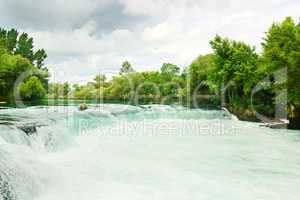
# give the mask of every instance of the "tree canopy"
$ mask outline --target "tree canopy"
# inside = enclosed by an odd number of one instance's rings
[[[48,82],[49,74],[47,68],[43,67],[44,61],[47,57],[46,53],[43,49],[34,51],[33,38],[30,38],[27,33],[20,33],[14,29],[8,30],[0,28],[0,100],[12,102],[14,101],[14,89],[21,88],[21,95],[24,99],[29,100],[33,100],[38,98],[42,98],[46,93]],[[22,82],[18,83],[17,80],[21,75],[24,76]],[[23,87],[18,87],[14,84],[21,84]]]
[[[124,61],[122,64],[122,66],[120,70],[120,75],[128,73],[134,72],[134,70],[131,65],[128,61]]]

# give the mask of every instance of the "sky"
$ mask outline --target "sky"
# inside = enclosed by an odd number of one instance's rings
[[[187,66],[198,56],[212,52],[209,42],[216,34],[236,40],[241,40],[256,47],[258,52],[261,50],[261,43],[267,29],[274,22],[283,20],[287,16],[292,16],[297,22],[300,16],[300,0],[179,0],[0,0],[0,24],[6,28],[14,28],[29,33],[34,39],[36,49],[44,48],[48,55],[46,65],[52,74],[51,81],[78,83],[83,83],[92,79],[96,74],[103,73],[109,76],[118,73],[122,62],[128,60],[136,71],[158,70],[163,63],[174,63],[183,68]]]

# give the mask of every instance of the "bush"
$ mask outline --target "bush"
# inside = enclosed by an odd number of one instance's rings
[[[25,82],[21,84],[20,88],[20,92],[23,99],[28,100],[35,100],[43,97],[46,95],[46,91],[41,82],[36,76],[32,76]]]

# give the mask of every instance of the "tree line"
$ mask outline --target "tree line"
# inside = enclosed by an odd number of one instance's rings
[[[221,105],[236,113],[241,119],[256,120],[258,113],[267,117],[275,118],[279,108],[286,112],[291,123],[290,128],[300,127],[300,23],[296,23],[290,16],[281,22],[273,23],[266,32],[262,42],[262,52],[258,53],[254,46],[238,41],[216,35],[210,42],[212,53],[205,55],[201,55],[181,71],[179,66],[169,63],[164,63],[158,71],[136,72],[128,61],[123,62],[119,74],[109,79],[103,74],[96,75],[94,79],[84,85],[64,83],[48,83],[49,73],[43,65],[47,56],[44,50],[33,51],[33,40],[25,33],[20,34],[15,30],[7,31],[1,28],[0,41],[0,98],[5,100],[11,98],[13,85],[18,75],[29,69],[33,72],[20,85],[20,91],[22,98],[31,99],[46,97],[50,99],[68,99],[66,98],[85,100],[114,100],[135,103],[150,102],[164,103],[177,101],[186,102],[189,106],[204,102],[208,104]]]
[[[49,86],[49,93],[48,97],[56,99],[59,98],[87,100],[91,99],[98,100],[111,100],[130,101],[137,104],[141,100],[156,102],[161,102],[161,98],[167,98],[176,99],[181,90],[185,88],[184,76],[180,72],[180,68],[176,65],[168,63],[163,64],[160,71],[154,71],[136,72],[128,61],[122,62],[122,66],[118,75],[113,77],[109,82],[104,74],[98,74],[93,80],[85,85],[81,85],[75,84],[71,86],[68,82],[62,83],[51,83]]]

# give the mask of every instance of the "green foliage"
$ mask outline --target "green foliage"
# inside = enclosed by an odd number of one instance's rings
[[[64,97],[68,97],[68,96],[71,91],[71,90],[70,86],[68,82],[65,82],[63,85],[63,95]]]
[[[122,64],[122,66],[120,70],[120,75],[129,73],[134,72],[134,71],[131,65],[128,61],[124,61]]]
[[[46,91],[38,77],[34,76],[33,76],[28,79],[28,80],[21,84],[20,89],[21,97],[22,95],[23,99],[30,100],[34,100],[39,99],[45,96],[46,92]]]
[[[35,62],[35,65],[39,68],[40,68],[44,65],[44,61],[47,57],[47,55],[44,49],[41,49],[36,52],[35,53],[33,57]]]
[[[234,94],[241,96],[247,95],[250,93],[253,86],[255,84],[256,78],[255,74],[258,67],[259,57],[255,51],[254,47],[252,47],[242,42],[239,42],[225,38],[221,38],[218,34],[210,43],[215,54],[214,59],[215,64],[213,69],[208,77],[211,88],[216,88],[220,90],[221,88],[230,84]]]
[[[201,92],[207,93],[208,87],[207,88],[208,82],[208,76],[214,68],[214,54],[208,54],[203,56],[201,55],[195,60],[192,62],[188,68],[188,73],[190,89],[190,93],[192,94],[196,93]]]
[[[109,93],[111,96],[112,97],[118,99],[133,99],[135,94],[135,91],[138,89],[139,85],[143,83],[144,81],[144,77],[142,73],[134,72],[135,73],[126,74],[119,76],[114,76],[112,80],[109,89]]]
[[[92,83],[96,89],[98,89],[105,86],[106,82],[106,78],[105,75],[100,74],[98,75],[94,78],[94,82]]]
[[[23,57],[28,59],[32,64],[34,59],[33,46],[33,39],[28,37],[28,34],[26,33],[22,33],[19,37],[19,39],[16,47],[15,54],[23,56]]]
[[[161,88],[160,86],[162,82],[162,78],[160,73],[156,71],[150,71],[146,72],[143,72],[141,73],[144,78],[144,81],[139,85],[138,90],[138,95],[145,99],[155,99],[160,97],[161,95]]]
[[[87,85],[85,86],[81,86],[79,91],[78,89],[78,91],[74,93],[74,98],[84,100],[90,99],[94,99],[95,95],[95,90],[93,86],[91,85]]]
[[[4,44],[5,49],[12,55],[20,55],[30,61],[30,63],[40,68],[44,65],[44,61],[47,57],[45,50],[41,49],[36,51],[35,53],[34,49],[33,38],[29,37],[27,33],[23,33],[19,34],[18,30],[12,29],[7,31],[7,30],[0,28],[0,40],[2,40]]]
[[[60,97],[62,93],[62,85],[58,83],[51,83],[49,84],[48,95],[49,97],[54,98],[56,99]]]
[[[176,65],[169,63],[163,63],[162,67],[161,68],[161,73],[163,77],[164,78],[168,81],[170,81],[174,76],[178,76],[180,72],[180,68]]]
[[[8,31],[6,37],[7,37],[6,42],[6,47],[9,52],[13,52],[14,51],[17,44],[18,33],[17,30],[13,29],[12,29]]]
[[[26,78],[24,83],[21,83],[22,87],[20,87],[22,90],[22,95],[25,99],[30,100],[38,98],[42,98],[45,94],[46,89],[48,85],[48,81],[49,75],[47,68],[42,68],[44,59],[46,58],[46,54],[44,50],[38,50],[35,54],[34,52],[33,39],[29,37],[26,33],[19,34],[17,30],[13,29],[7,31],[7,30],[0,28],[0,99],[7,101],[13,101],[13,91],[20,83],[16,82],[18,78],[22,75]]]
[[[300,116],[300,113],[293,112],[299,108],[300,108],[300,43],[300,26],[295,24],[295,23],[291,17],[287,17],[283,22],[279,23],[274,23],[267,32],[264,40],[263,47],[263,53],[265,64],[265,71],[270,74],[275,72],[283,68],[287,68],[287,76],[283,77],[284,81],[280,82],[287,86],[288,92],[288,101],[290,112],[289,114],[293,116],[296,115]],[[281,87],[276,82],[273,87]]]
[[[72,98],[79,99],[93,99],[97,100],[101,99],[118,100],[130,100],[136,102],[140,100],[157,100],[166,96],[177,97],[179,96],[179,92],[184,86],[184,78],[181,76],[179,76],[179,67],[169,64],[165,69],[164,74],[156,71],[140,72],[133,72],[132,70],[126,71],[129,73],[123,73],[120,75],[113,77],[111,81],[107,81],[105,75],[97,75],[92,82],[89,82],[85,85],[79,85],[77,84],[73,85],[73,88],[70,93]],[[54,83],[56,84],[51,84],[49,97],[54,98],[61,98],[61,93],[63,85],[59,83]],[[168,71],[169,67],[177,70],[169,70]],[[127,70],[120,70],[124,72]],[[123,68],[125,68],[123,64]]]
[[[19,56],[14,56],[7,53],[3,53],[0,57],[0,97],[5,100],[11,100],[13,97],[13,93],[14,85],[17,79],[22,73],[32,69],[33,67],[29,62],[28,60],[18,55]]]

